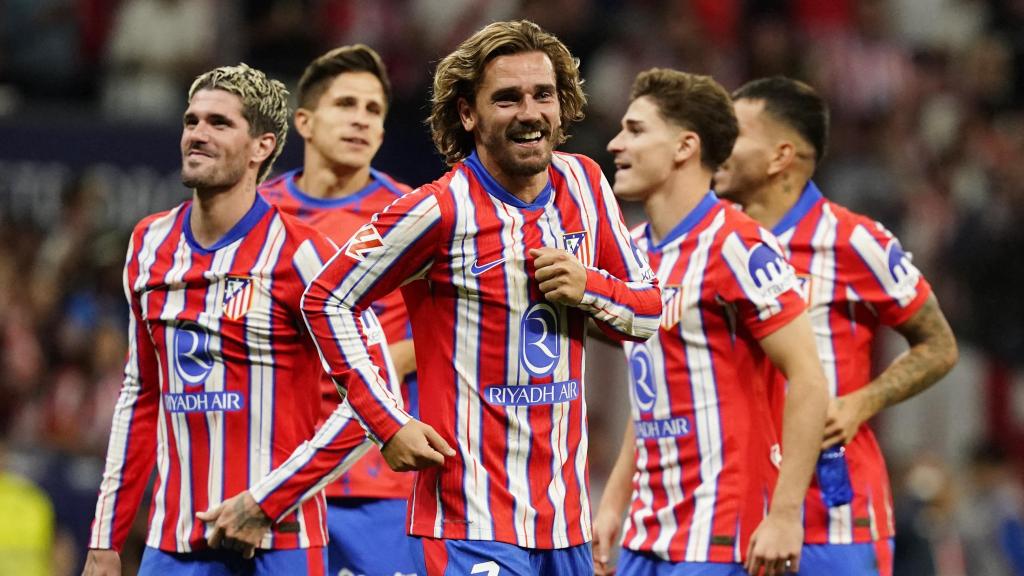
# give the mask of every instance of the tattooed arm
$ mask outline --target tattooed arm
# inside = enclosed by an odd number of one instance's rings
[[[903,401],[927,389],[950,371],[958,360],[957,344],[950,327],[933,294],[911,318],[896,328],[907,340],[911,348],[899,356],[876,378],[867,386],[855,392],[833,400],[829,408],[824,437],[823,448],[839,443],[847,443],[854,437],[860,425],[885,408]]]
[[[208,510],[198,513],[197,517],[213,528],[207,539],[210,548],[224,548],[237,551],[247,558],[253,557],[255,549],[272,525],[271,519],[263,512],[249,491],[245,491]]]

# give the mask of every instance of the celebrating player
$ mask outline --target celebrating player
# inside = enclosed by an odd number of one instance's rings
[[[893,526],[891,493],[882,453],[866,421],[881,410],[927,389],[952,368],[958,358],[955,339],[930,287],[893,235],[878,223],[825,199],[811,178],[827,147],[828,111],[825,102],[808,84],[777,76],[748,83],[733,94],[740,132],[732,155],[715,175],[716,189],[724,197],[742,204],[744,211],[774,232],[781,242],[800,279],[832,397],[821,449],[844,445],[852,501],[832,500],[816,478],[808,492],[804,513],[805,543],[801,574],[845,576],[891,575]],[[881,325],[894,326],[912,346],[873,380],[870,374],[872,345]]]
[[[623,513],[628,509],[617,572],[621,575],[725,576],[781,574],[798,567],[802,539],[801,506],[817,454],[827,401],[824,378],[794,274],[771,235],[709,190],[715,169],[730,154],[738,129],[728,93],[709,77],[655,68],[637,76],[619,134],[607,146],[615,157],[614,193],[621,199],[642,201],[649,222],[634,230],[633,237],[650,260],[663,290],[664,312],[657,336],[645,343],[625,343],[631,378],[631,420],[595,520],[595,572],[610,574],[608,551],[618,539]],[[766,358],[790,378],[790,392],[786,401],[780,470],[778,438],[771,416],[765,367]]]
[[[370,165],[383,141],[384,122],[390,103],[390,83],[383,63],[377,53],[363,44],[336,48],[315,59],[305,70],[298,84],[298,108],[294,115],[295,127],[305,142],[303,167],[286,173],[260,187],[263,197],[286,213],[301,218],[341,245],[374,214],[411,190]],[[412,475],[391,471],[377,449],[373,449],[336,482],[327,487],[329,541],[328,554],[330,575],[345,572],[374,576],[415,573],[405,528],[406,502],[412,488]],[[415,402],[415,362],[406,309],[398,290],[371,304],[383,329],[370,329],[367,335],[371,346],[388,346],[396,371],[388,370],[388,378],[399,395],[402,378],[407,383],[406,396]],[[327,414],[337,405],[338,391],[328,379],[324,391]],[[363,317],[364,327],[373,323],[373,313]],[[415,413],[415,404],[406,408]]]
[[[152,497],[149,535],[139,574],[199,573],[212,574],[240,571],[249,574],[324,573],[326,521],[322,487],[366,450],[365,433],[341,401],[322,426],[321,383],[325,376],[299,310],[304,287],[336,248],[327,238],[268,204],[255,191],[283,146],[288,124],[285,86],[244,65],[214,69],[196,79],[190,90],[181,139],[182,183],[194,190],[192,199],[169,211],[147,217],[133,230],[125,272],[125,290],[130,306],[130,350],[120,397],[116,407],[85,573],[92,575],[120,574],[119,549],[123,546],[154,465],[159,473]],[[401,413],[400,399],[381,394],[391,411]]]
[[[384,455],[395,468],[406,469],[441,460],[415,422],[407,424],[391,416],[375,399],[365,340],[354,322],[363,309],[401,285],[410,314],[416,351],[422,418],[458,449],[441,467],[418,471],[409,510],[409,526],[421,574],[588,574],[592,571],[587,470],[587,426],[584,400],[583,351],[587,318],[595,318],[604,330],[621,339],[646,339],[656,330],[662,304],[652,273],[631,242],[615,200],[596,163],[585,157],[554,152],[570,123],[581,118],[584,101],[576,61],[558,39],[528,21],[494,23],[476,33],[440,62],[435,73],[431,125],[435,143],[453,169],[441,178],[401,198],[363,227],[309,286],[303,305],[311,330],[335,378],[348,389],[353,408],[384,445]]]

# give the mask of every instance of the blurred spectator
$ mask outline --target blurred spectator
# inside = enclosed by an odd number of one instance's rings
[[[957,504],[957,494],[948,467],[939,459],[929,454],[922,454],[913,461],[902,476],[902,481],[894,485],[894,499],[896,527],[894,558],[894,576],[965,576],[962,549],[955,519]]]
[[[190,81],[199,72],[209,67],[214,59],[214,39],[215,13],[209,0],[124,0],[120,7],[110,39],[107,64],[109,69],[103,86],[102,105],[105,112],[112,117],[135,120],[176,121]]]
[[[322,52],[319,33],[322,23],[314,17],[314,0],[248,0],[242,3],[242,23],[245,40],[242,59],[246,63],[289,85],[294,85],[306,64]]]
[[[3,70],[9,80],[28,98],[82,98],[85,92],[82,71],[79,30],[74,0],[4,0],[0,5],[0,55],[3,60]]]
[[[1024,576],[1024,492],[1021,485],[1019,469],[1013,465],[1005,450],[993,443],[986,442],[978,445],[971,451],[969,474],[969,490],[960,507],[959,522],[963,535],[967,573],[971,576]]]

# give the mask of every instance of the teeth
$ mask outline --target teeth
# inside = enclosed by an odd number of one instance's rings
[[[513,140],[520,142],[538,140],[542,137],[542,133],[539,131],[532,131],[519,134],[513,136]]]

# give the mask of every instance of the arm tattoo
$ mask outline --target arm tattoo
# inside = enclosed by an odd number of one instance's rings
[[[931,295],[924,305],[907,321],[896,327],[910,345],[910,349],[895,360],[865,389],[873,414],[887,407],[903,401],[927,389],[950,371],[958,359],[957,345],[953,334],[935,296]]]

